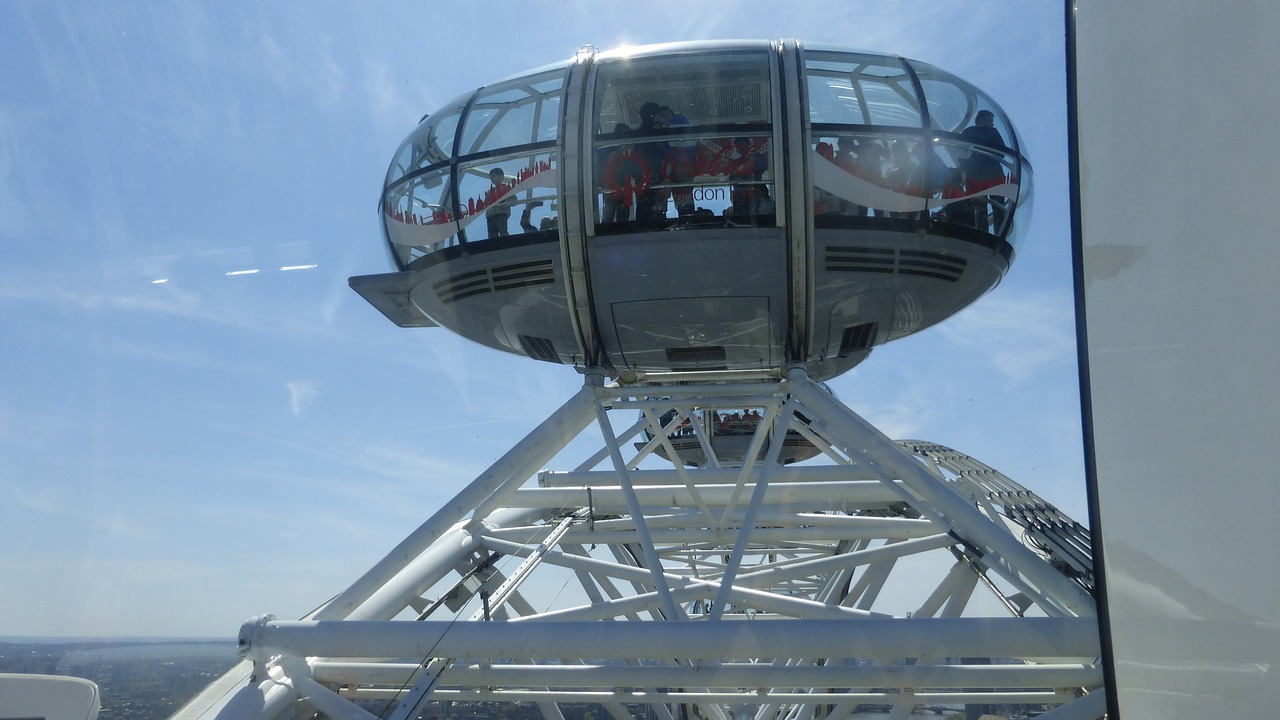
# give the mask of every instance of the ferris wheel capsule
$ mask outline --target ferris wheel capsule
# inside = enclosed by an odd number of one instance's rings
[[[578,53],[574,58],[473,90],[425,117],[398,149],[386,177],[378,210],[396,272],[350,278],[352,287],[400,326],[440,326],[495,349],[577,368],[603,368],[622,382],[779,378],[790,363],[804,363],[814,379],[829,379],[855,366],[875,347],[942,322],[997,285],[1014,259],[1030,209],[1032,171],[1013,125],[995,102],[974,86],[929,64],[894,56],[785,40],[683,43]]]

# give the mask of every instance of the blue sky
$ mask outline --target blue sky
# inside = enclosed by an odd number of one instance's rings
[[[440,330],[397,329],[346,287],[347,276],[390,270],[374,213],[383,174],[400,140],[424,113],[481,84],[570,56],[585,42],[602,48],[674,40],[783,37],[896,53],[935,64],[987,90],[1015,121],[1036,170],[1035,218],[1012,271],[997,289],[948,323],[876,350],[862,366],[830,383],[842,400],[892,437],[929,439],[971,454],[1035,490],[1077,519],[1086,520],[1070,268],[1062,11],[1059,3],[885,2],[411,3],[70,3],[14,0],[0,4],[0,207],[0,370],[0,635],[233,636],[243,619],[262,612],[297,618],[347,585],[580,386],[573,370],[493,352]]]

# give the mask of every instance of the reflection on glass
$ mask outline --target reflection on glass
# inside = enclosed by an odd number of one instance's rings
[[[487,151],[555,140],[565,71],[561,69],[539,76],[519,79],[487,88],[478,95],[468,112],[462,135],[459,154],[464,156]]]
[[[845,53],[810,52],[806,54],[810,121],[816,123],[829,123],[921,127],[921,119],[918,98],[910,75],[901,63],[885,57]]]
[[[987,96],[965,82],[924,63],[841,52],[811,51],[805,54],[810,119],[813,129],[810,161],[813,168],[815,227],[845,227],[851,218],[882,218],[939,224],[973,230],[1009,241],[1016,248],[1019,239],[1013,219],[1015,208],[1031,194],[1031,170],[1018,152],[1018,140],[1005,115]]]
[[[558,227],[556,183],[557,158],[554,153],[544,152],[504,159],[499,161],[489,160],[459,165],[456,173],[458,192],[455,202],[447,168],[424,174],[386,192],[383,204],[383,219],[387,234],[401,263],[407,265],[429,253],[462,243],[504,237],[516,232],[537,232],[554,230]],[[512,218],[518,218],[518,225],[513,229]]]
[[[602,62],[595,83],[594,171],[598,233],[639,230],[774,224],[771,160],[773,113],[768,53],[739,51],[642,59],[622,59]]]
[[[1019,194],[1019,185],[1027,186],[1030,177],[1018,179],[1016,157],[969,138],[922,140],[918,134],[851,132],[818,137],[812,149],[816,226],[830,226],[833,216],[912,219],[958,225],[999,236],[1009,235],[1008,219]]]

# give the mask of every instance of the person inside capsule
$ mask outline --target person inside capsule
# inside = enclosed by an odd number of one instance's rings
[[[505,237],[510,235],[509,230],[509,221],[515,201],[514,197],[509,194],[510,189],[503,170],[495,167],[488,173],[492,186],[491,191],[493,200],[485,212],[488,234],[489,238]]]

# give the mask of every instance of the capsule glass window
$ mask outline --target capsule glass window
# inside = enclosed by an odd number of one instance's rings
[[[401,266],[406,266],[422,256],[457,243],[458,219],[454,204],[449,199],[449,172],[446,166],[415,177],[388,190],[384,195],[382,206],[382,220],[395,255]]]
[[[410,136],[403,142],[388,171],[386,183],[388,187],[419,170],[448,162],[452,156],[458,124],[462,111],[470,97],[470,93],[455,100],[443,109],[424,119]]]
[[[562,93],[566,70],[561,68],[544,74],[518,78],[486,88],[478,94],[467,115],[458,154],[462,156],[556,140]]]
[[[817,124],[829,123],[847,125],[881,125],[921,128],[922,124],[919,100],[910,74],[898,58],[853,53],[811,52],[805,53],[807,88],[811,122]]]
[[[672,55],[601,60],[595,77],[592,174],[596,201],[597,234],[640,230],[721,227],[733,225],[775,225],[772,125],[772,94],[769,53],[763,50]]]
[[[459,224],[464,228],[466,241],[471,243],[488,240],[500,241],[508,237],[537,235],[546,239],[557,239],[559,205],[556,186],[556,155],[551,151],[496,158],[488,158],[460,164],[457,169],[460,200],[458,207]]]

